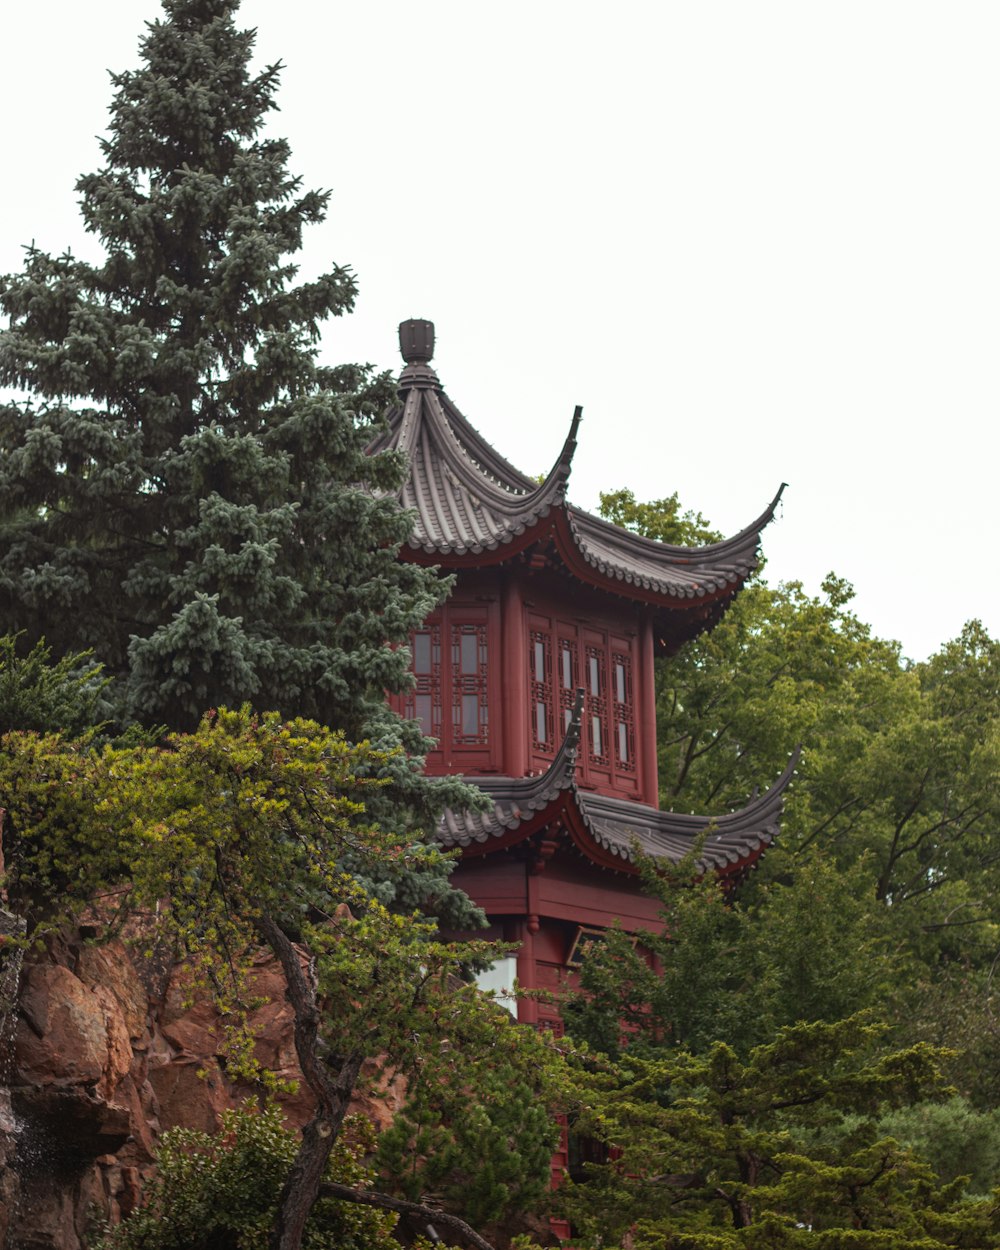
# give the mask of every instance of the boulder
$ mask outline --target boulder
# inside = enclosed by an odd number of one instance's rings
[[[26,970],[20,1001],[21,1016],[15,1039],[15,1066],[20,1081],[42,1085],[95,1083],[104,1075],[108,1054],[106,1011],[103,1002],[67,968],[57,964],[37,964]]]
[[[150,1068],[149,1081],[155,1094],[159,1108],[159,1122],[162,1130],[177,1127],[189,1128],[211,1133],[217,1130],[221,1121],[221,1113],[234,1103],[217,1060],[205,1055],[200,1061],[192,1058],[176,1059],[165,1065]]]
[[[130,956],[128,948],[119,940],[106,943],[83,945],[78,954],[75,973],[87,988],[96,991],[99,987],[113,998],[118,1007],[129,1038],[139,1040],[147,1029],[148,1001],[146,992]]]

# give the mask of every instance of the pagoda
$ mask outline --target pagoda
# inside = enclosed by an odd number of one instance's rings
[[[756,567],[761,531],[772,519],[781,491],[755,521],[732,539],[698,548],[672,546],[637,535],[568,504],[566,495],[581,415],[578,407],[551,471],[541,483],[516,469],[479,434],[449,398],[432,367],[435,327],[427,320],[409,320],[399,326],[402,357],[398,405],[372,451],[393,448],[406,453],[410,469],[398,496],[415,520],[404,559],[439,566],[455,575],[454,592],[411,637],[414,690],[395,699],[395,707],[435,742],[425,764],[430,775],[463,774],[493,800],[488,812],[446,812],[438,836],[463,854],[452,880],[487,912],[491,937],[519,943],[515,976],[522,987],[558,989],[572,982],[587,940],[615,923],[632,932],[659,929],[658,905],[642,889],[634,851],[677,863],[700,842],[699,863],[730,888],[750,870],[777,833],[783,797],[795,760],[769,790],[740,810],[711,818],[659,811],[653,662],[714,625]],[[555,1006],[521,1000],[518,1018],[541,1027],[562,1028]],[[496,969],[497,987],[513,983],[513,965]]]

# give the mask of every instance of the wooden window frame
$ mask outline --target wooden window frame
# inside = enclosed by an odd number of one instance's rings
[[[393,702],[406,719],[417,720],[417,697],[431,698],[432,721],[440,732],[427,735],[436,739],[436,745],[427,755],[427,771],[432,774],[495,772],[501,752],[499,643],[495,602],[449,602],[433,613],[423,625],[411,635],[412,666],[416,661],[415,639],[422,634],[431,635],[431,673],[415,673],[416,689]],[[475,637],[476,660],[473,671],[463,671],[463,638]],[[470,699],[475,699],[476,732],[466,732]]]
[[[584,691],[579,758],[580,777],[583,784],[637,797],[639,790],[639,768],[636,739],[636,700],[635,667],[637,663],[634,639],[601,623],[575,622],[534,611],[527,612],[525,639],[528,663],[528,738],[531,767],[545,767],[561,744],[580,686]],[[538,734],[538,704],[545,710],[546,734],[544,742]],[[544,650],[543,678],[540,682],[536,663],[536,646]],[[592,682],[593,666],[597,669],[597,690]],[[619,689],[619,664],[623,689]],[[625,758],[620,749],[624,740]]]

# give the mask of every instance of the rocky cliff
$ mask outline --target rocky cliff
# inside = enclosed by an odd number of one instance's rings
[[[220,1017],[204,995],[192,997],[189,979],[166,958],[120,941],[98,942],[85,927],[26,959],[20,977],[19,1012],[7,1038],[9,1095],[0,1094],[0,1247],[9,1224],[8,1243],[20,1250],[81,1250],[97,1215],[119,1220],[139,1202],[144,1178],[152,1171],[157,1137],[173,1125],[214,1131],[224,1110],[255,1094],[227,1080]],[[254,1015],[259,1059],[284,1080],[299,1077],[292,1038],[292,1017],[278,963],[262,953],[254,967],[254,991],[265,1002]],[[394,1099],[391,1091],[377,1101],[359,1100],[355,1108],[381,1123],[392,1114]],[[306,1097],[299,1093],[282,1099],[289,1122],[299,1126],[310,1114]]]

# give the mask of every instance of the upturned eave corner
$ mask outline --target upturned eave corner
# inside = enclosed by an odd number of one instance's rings
[[[731,600],[757,566],[761,530],[773,519],[784,485],[761,515],[734,537],[696,549],[666,544],[631,532],[569,504],[567,494],[583,411],[577,406],[569,430],[549,473],[540,483],[520,471],[490,445],[454,404],[429,364],[428,352],[433,350],[433,326],[428,322],[403,323],[400,333],[406,364],[400,377],[400,404],[390,418],[389,432],[373,444],[373,449],[396,448],[410,457],[410,475],[399,493],[402,504],[414,512],[415,521],[406,556],[419,562],[439,562],[450,568],[509,563],[529,547],[539,550],[552,544],[567,573],[598,591],[641,601],[674,613]],[[680,632],[679,640],[692,636],[699,626],[694,621]]]
[[[698,867],[728,879],[748,871],[778,836],[785,795],[802,753],[797,746],[781,774],[767,790],[736,811],[712,817],[666,812],[629,800],[600,795],[580,786],[574,772],[582,718],[583,695],[581,690],[562,744],[549,768],[539,776],[522,778],[474,777],[467,779],[494,799],[494,812],[468,814],[447,812],[438,833],[445,844],[463,847],[469,855],[484,855],[525,842],[541,829],[560,822],[570,842],[587,858],[598,865],[635,875],[640,872],[633,849],[637,845],[641,856],[678,864],[703,840]]]

